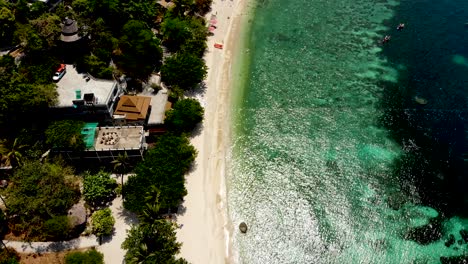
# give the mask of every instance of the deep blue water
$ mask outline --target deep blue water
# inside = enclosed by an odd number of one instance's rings
[[[381,123],[392,131],[396,141],[403,145],[415,144],[420,149],[402,158],[402,165],[397,168],[395,172],[405,179],[412,180],[416,182],[425,203],[435,206],[450,214],[468,212],[467,203],[468,172],[466,159],[468,151],[467,135],[468,61],[468,1],[422,1],[401,1],[396,10],[394,18],[386,22],[389,26],[404,22],[407,26],[402,32],[389,31],[393,39],[384,47],[383,54],[393,67],[399,69],[398,84],[381,84],[387,88],[382,99],[382,106],[386,111]],[[415,98],[424,98],[428,104],[419,104]]]

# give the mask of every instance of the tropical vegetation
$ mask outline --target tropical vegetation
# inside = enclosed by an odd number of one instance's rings
[[[188,138],[184,135],[164,134],[158,140],[155,146],[146,152],[144,161],[140,162],[135,169],[136,175],[130,177],[124,187],[125,196],[124,207],[139,214],[144,209],[145,203],[145,193],[141,190],[147,190],[149,186],[155,186],[160,192],[159,200],[161,208],[174,208],[178,206],[187,192],[185,186],[185,180],[184,175],[189,169],[196,156],[196,150],[189,142]]]
[[[7,213],[9,217],[9,227],[15,233],[21,234],[27,239],[46,239],[51,236],[60,235],[65,235],[65,231],[56,229],[52,230],[53,223],[64,222],[63,217],[59,219],[59,216],[66,216],[68,210],[79,200],[79,195],[78,184],[71,168],[57,163],[42,163],[34,161],[32,162],[27,162],[15,171],[11,178],[12,183],[8,185],[6,192]]]
[[[65,256],[65,264],[104,264],[104,261],[103,254],[94,249],[91,249],[84,252],[74,252],[70,253]]]
[[[94,234],[101,240],[103,236],[107,236],[112,234],[113,233],[113,229],[115,222],[115,220],[110,209],[106,208],[107,209],[102,209],[94,212],[91,218],[92,232]]]
[[[172,223],[162,218],[160,212],[160,204],[159,202],[160,192],[154,185],[146,195],[144,208],[139,216],[140,224],[132,227],[126,239],[121,247],[126,250],[125,259],[126,263],[132,264],[143,263],[162,263],[185,264],[189,263],[185,259],[174,257],[180,252],[181,243],[176,242],[176,237],[174,227]]]
[[[166,116],[165,123],[170,131],[178,133],[188,133],[192,131],[196,126],[199,123],[203,120],[204,110],[199,101],[191,98],[188,98],[177,101],[174,105],[173,108],[166,112]]]
[[[95,208],[103,205],[110,201],[115,195],[115,189],[117,185],[115,179],[111,178],[111,174],[102,170],[95,174],[92,174],[88,172],[85,173],[83,178],[83,195],[85,200],[91,207]]]
[[[85,145],[81,131],[84,126],[84,122],[79,121],[67,120],[63,120],[54,122],[49,126],[45,132],[46,139],[46,143],[51,147],[55,148],[77,150],[81,150],[85,149]]]

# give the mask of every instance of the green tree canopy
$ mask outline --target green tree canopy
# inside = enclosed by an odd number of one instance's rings
[[[206,28],[203,20],[195,18],[183,17],[185,18],[167,16],[161,25],[161,33],[163,36],[163,42],[171,51],[175,52],[181,50],[188,53],[193,54],[201,58],[203,55],[206,48],[207,29]]]
[[[142,224],[132,227],[129,232],[127,237],[121,247],[126,250],[125,262],[129,264],[148,263],[163,263],[180,264],[189,263],[184,259],[177,259],[175,256],[179,253],[181,244],[177,242],[175,232],[172,224],[164,220],[160,220],[150,224]]]
[[[212,0],[195,0],[195,8],[197,12],[203,15],[209,12],[211,9]]]
[[[101,17],[106,21],[109,23],[111,22],[115,22],[119,25],[119,20],[121,13],[121,11],[119,7],[119,0],[89,0],[88,2],[95,17]]]
[[[113,227],[115,223],[115,220],[110,209],[106,207],[106,209],[99,210],[94,212],[91,217],[92,231],[96,236],[100,237],[108,235],[111,235],[113,231]]]
[[[81,131],[84,126],[84,122],[79,121],[67,120],[57,121],[53,123],[49,126],[45,132],[46,138],[46,143],[55,148],[59,148],[75,150],[85,150],[85,145]]]
[[[64,167],[58,164],[34,162],[26,162],[23,166],[18,168],[11,178],[12,183],[8,186],[6,194],[6,201],[8,205],[8,213],[11,217],[10,219],[14,224],[10,225],[15,231],[23,233],[28,237],[44,238],[43,230],[45,222],[55,216],[66,215],[71,206],[77,202],[79,197],[79,190],[77,185],[74,180],[73,171],[68,167]]]
[[[168,58],[167,58],[164,64],[161,69],[161,73],[162,81],[169,85],[176,85],[185,90],[188,90],[193,88],[198,84],[206,77],[207,71],[207,67],[204,60],[200,58],[195,55],[187,53],[178,53]]]
[[[2,56],[0,59],[0,122],[4,123],[3,126],[11,127],[16,122],[28,123],[35,118],[37,113],[42,113],[51,105],[55,104],[57,96],[56,86],[53,84],[34,84],[34,82],[26,77],[27,72],[23,72],[22,68],[17,68],[14,63],[14,59],[10,56]],[[50,75],[48,77],[50,80]]]
[[[48,48],[55,46],[59,36],[61,32],[61,19],[57,15],[50,13],[45,13],[38,18],[30,21],[37,33],[41,38],[47,45],[45,46]]]
[[[103,254],[94,249],[91,249],[84,252],[75,252],[67,254],[65,258],[65,264],[104,264]]]
[[[14,34],[15,29],[15,18],[14,11],[12,8],[12,6],[3,0],[1,0],[0,3],[0,46],[5,45],[10,45]]]
[[[115,193],[115,189],[117,185],[115,179],[112,179],[110,173],[101,171],[96,174],[85,173],[84,177],[83,188],[83,194],[85,199],[88,204],[94,207],[105,204],[112,198]]]
[[[139,20],[143,22],[149,26],[153,25],[156,17],[161,11],[159,8],[159,6],[155,0],[132,0],[128,1],[121,1],[121,5],[123,8],[123,13],[127,16],[127,20]]]
[[[164,134],[158,140],[155,146],[148,150],[143,161],[136,167],[136,175],[129,178],[124,188],[126,198],[123,205],[130,210],[139,213],[143,210],[146,203],[145,200],[146,193],[141,191],[153,185],[160,191],[159,200],[161,208],[168,208],[178,206],[181,200],[186,194],[184,175],[188,170],[196,156],[196,152],[194,148],[190,143],[186,136],[182,135]]]
[[[145,26],[142,22],[135,20],[131,20],[124,25],[122,32],[122,36],[119,41],[119,52],[116,57],[116,62],[122,71],[130,76],[140,80],[146,80],[154,70],[159,68],[160,63],[162,56],[162,51],[159,40],[155,36],[152,31]]]
[[[196,99],[187,98],[178,101],[175,103],[173,108],[169,110],[166,114],[165,124],[168,126],[169,130],[179,133],[186,132],[190,132],[194,129],[197,124],[203,120],[204,109]]]
[[[173,51],[179,50],[182,45],[191,37],[190,29],[187,21],[182,18],[176,17],[168,17],[164,19],[161,25],[161,33],[163,37],[163,41],[164,45],[171,49]]]

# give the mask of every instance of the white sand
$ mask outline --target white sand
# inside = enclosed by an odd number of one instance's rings
[[[188,193],[186,197],[177,219],[178,224],[183,226],[177,231],[178,242],[182,242],[181,255],[192,264],[217,264],[233,262],[230,252],[230,237],[233,230],[227,215],[227,209],[225,181],[225,162],[229,140],[230,131],[229,114],[231,104],[230,81],[233,52],[236,48],[242,14],[246,5],[246,0],[214,0],[211,13],[207,15],[208,21],[213,13],[217,18],[216,28],[213,35],[208,40],[208,50],[205,59],[209,68],[206,83],[207,89],[204,95],[195,95],[205,108],[205,117],[201,129],[198,134],[193,137],[191,141],[198,152],[194,168],[186,177],[186,185]],[[224,49],[220,50],[213,47],[215,42],[224,44]]]

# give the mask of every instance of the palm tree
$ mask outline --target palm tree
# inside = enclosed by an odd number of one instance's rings
[[[12,143],[6,140],[1,140],[0,143],[0,154],[2,155],[2,159],[5,159],[5,164],[14,167],[20,166],[22,163],[22,159],[23,155],[22,154],[24,150],[29,145],[22,145],[21,146],[19,138],[15,138],[12,144],[9,143]]]
[[[146,194],[145,199],[145,203],[146,201],[145,207],[142,212],[139,216],[141,222],[147,224],[151,224],[157,221],[160,221],[162,218],[159,212],[160,211],[160,207],[159,198],[160,192],[158,188],[153,185],[152,185],[149,190]]]
[[[117,172],[119,172],[121,177],[122,195],[122,199],[124,199],[124,195],[123,186],[124,185],[123,180],[124,175],[127,171],[130,165],[128,156],[126,150],[123,155],[121,154],[119,154],[117,158],[111,162],[114,166],[114,170]]]

